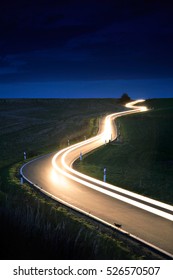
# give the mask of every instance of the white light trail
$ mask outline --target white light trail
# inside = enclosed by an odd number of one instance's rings
[[[138,194],[134,193],[101,181],[94,178],[90,177],[75,170],[70,166],[67,165],[66,160],[71,152],[86,145],[97,144],[96,146],[98,147],[104,144],[103,139],[107,141],[111,140],[113,127],[112,123],[115,118],[128,114],[140,112],[149,110],[144,106],[133,106],[139,102],[144,102],[144,100],[137,100],[124,105],[128,108],[130,108],[134,110],[123,111],[125,112],[111,114],[106,117],[104,127],[102,132],[96,136],[89,139],[73,145],[62,150],[55,154],[52,160],[52,164],[55,170],[62,174],[66,177],[71,179],[76,182],[86,186],[90,188],[130,204],[152,213],[173,221],[173,215],[170,214],[158,209],[154,208],[155,205],[163,209],[173,211],[173,206],[160,202]],[[61,156],[61,164],[63,167],[63,169],[57,165],[57,159]],[[112,191],[118,191],[120,194],[113,193]],[[149,203],[153,206],[149,206],[143,203]],[[122,195],[127,195],[131,197],[129,198]],[[108,188],[110,190],[106,190],[104,187]],[[140,200],[140,202],[134,200],[136,199]],[[74,157],[73,162],[77,159]]]
[[[137,106],[134,106],[134,104],[143,102],[146,100],[143,99],[141,99],[139,100],[127,103],[125,106],[126,108],[130,108],[139,110],[140,112],[145,111],[147,111],[148,110],[146,106],[139,106],[141,107]]]

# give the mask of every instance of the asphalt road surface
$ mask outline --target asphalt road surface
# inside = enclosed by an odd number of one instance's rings
[[[173,207],[169,205],[136,194],[87,176],[76,171],[72,167],[73,163],[77,158],[82,157],[86,153],[117,138],[117,132],[113,120],[117,117],[128,114],[137,113],[143,111],[147,111],[147,107],[141,107],[135,106],[138,101],[125,105],[133,110],[124,111],[124,112],[112,114],[106,117],[100,124],[99,135],[64,149],[57,153],[44,156],[27,163],[21,169],[21,173],[25,179],[36,185],[42,191],[56,199],[83,212],[104,222],[108,223],[116,228],[120,226],[122,230],[127,232],[134,236],[147,242],[166,252],[168,255],[173,256]]]

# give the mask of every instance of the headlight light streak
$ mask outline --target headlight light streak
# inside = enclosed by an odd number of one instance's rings
[[[66,148],[62,150],[55,154],[52,160],[52,164],[54,169],[62,174],[67,177],[79,183],[104,194],[120,200],[147,211],[173,221],[173,215],[172,215],[161,210],[155,208],[151,206],[144,204],[145,202],[155,206],[161,207],[163,209],[173,211],[173,206],[160,202],[138,194],[134,193],[113,185],[109,184],[88,176],[79,172],[75,170],[71,167],[72,163],[69,167],[66,163],[66,158],[68,158],[69,153],[76,149],[81,148],[87,144],[96,143],[98,140],[97,147],[98,147],[104,144],[103,140],[106,135],[106,141],[113,140],[111,139],[113,134],[112,131],[113,127],[112,123],[115,118],[118,117],[129,114],[136,113],[148,110],[147,107],[133,106],[139,102],[143,102],[146,100],[137,100],[124,105],[128,108],[134,109],[132,110],[124,111],[120,113],[114,113],[109,115],[105,118],[105,122],[104,126],[103,131],[96,136],[89,139],[73,145]],[[56,162],[59,156],[61,156],[61,162],[63,169],[58,166]],[[116,189],[120,194],[113,193]],[[130,198],[123,196],[123,194],[130,196]],[[140,202],[134,200],[136,199],[140,200]],[[76,160],[76,158],[72,161]],[[106,187],[107,189],[103,188]]]

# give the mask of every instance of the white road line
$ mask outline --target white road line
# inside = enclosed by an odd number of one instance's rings
[[[93,143],[97,141],[101,143],[97,145],[100,146],[104,144],[103,138],[107,140],[106,141],[110,140],[112,133],[112,121],[117,117],[131,113],[136,113],[149,110],[144,106],[135,106],[135,104],[140,102],[144,102],[144,100],[137,100],[127,104],[125,106],[134,110],[128,111],[130,110],[119,113],[115,113],[108,115],[105,119],[105,123],[103,132],[102,132],[96,136],[89,139],[73,145],[62,150],[55,154],[52,160],[52,164],[55,170],[59,172],[65,176],[77,182],[95,190],[115,198],[155,214],[167,219],[173,221],[173,215],[172,215],[161,210],[154,208],[156,206],[162,207],[162,209],[173,211],[173,206],[169,205],[153,199],[134,193],[101,181],[94,178],[90,177],[75,170],[70,166],[67,165],[65,161],[69,154],[76,149],[80,148],[85,145]],[[61,161],[63,168],[68,171],[62,170],[57,164],[57,158],[62,155]],[[123,195],[116,194],[111,192],[111,190],[115,190],[121,193]],[[99,187],[94,184],[98,184],[103,187],[110,189],[110,191]],[[146,202],[153,205],[153,207],[143,204]],[[142,200],[139,202],[132,200],[136,198]],[[124,197],[123,194],[130,196],[131,198]],[[72,176],[69,172],[73,174]],[[74,176],[77,175],[78,177]]]

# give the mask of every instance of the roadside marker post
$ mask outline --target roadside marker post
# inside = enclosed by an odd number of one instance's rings
[[[82,152],[80,152],[80,160],[82,160]]]
[[[103,181],[106,182],[106,168],[105,166],[103,171],[104,171]]]
[[[26,152],[23,153],[24,156],[24,160],[26,160]]]
[[[23,178],[22,175],[20,181],[21,185],[23,185]]]

